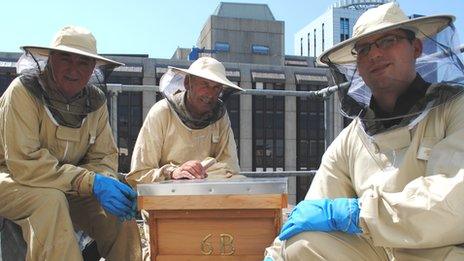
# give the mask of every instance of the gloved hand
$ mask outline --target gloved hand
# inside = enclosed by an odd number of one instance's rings
[[[104,209],[110,213],[118,217],[122,221],[129,220],[135,218],[136,210],[137,210],[136,203],[137,195],[130,187],[115,179],[96,173],[93,186],[93,193]]]
[[[351,234],[362,233],[362,232],[358,225],[359,217],[359,210],[358,199],[354,198],[340,198],[333,200],[329,199],[309,200],[302,201],[294,208],[289,217],[287,222],[284,224],[279,237],[280,240],[285,240],[295,235],[305,231],[321,231],[325,232],[340,231]]]

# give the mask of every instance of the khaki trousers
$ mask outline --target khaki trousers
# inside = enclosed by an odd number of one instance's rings
[[[30,187],[18,184],[13,181],[5,181],[0,182],[0,215],[6,217],[21,226],[24,238],[27,243],[27,250],[26,259],[31,261],[40,260],[71,260],[83,260],[74,233],[75,228],[83,231],[96,240],[100,254],[108,260],[141,260],[141,243],[137,225],[135,221],[121,223],[115,216],[106,213],[95,198],[91,196],[81,197],[72,195],[68,195],[57,189]]]
[[[423,261],[427,260],[434,261],[442,261],[440,260],[453,261],[464,260],[464,247],[451,246],[445,247],[426,249],[410,249],[388,248],[377,247],[373,246],[372,242],[363,237],[339,232],[330,233],[318,232],[303,232],[293,237],[286,241],[280,241],[277,237],[271,246],[266,249],[265,254],[265,261],[298,261],[321,260],[336,261],[340,260],[353,261],[382,261],[386,260],[405,261]]]

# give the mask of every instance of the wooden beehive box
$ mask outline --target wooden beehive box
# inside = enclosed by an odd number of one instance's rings
[[[282,208],[287,207],[287,178],[249,178],[247,179],[223,180],[181,181],[169,181],[153,184],[147,184],[139,185],[137,189],[139,195],[138,202],[139,208],[148,211],[149,217],[151,259],[159,261],[166,260],[262,260],[265,248],[271,244],[280,231],[282,220]]]

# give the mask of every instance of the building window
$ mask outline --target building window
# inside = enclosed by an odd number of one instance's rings
[[[313,49],[314,55],[312,56],[317,57],[316,50],[316,29],[314,29],[313,36],[314,40],[313,38]]]
[[[324,52],[325,41],[324,28],[324,23],[322,23],[322,31],[321,29],[322,33],[321,31],[322,42],[321,49],[322,47],[322,52]]]
[[[3,94],[14,79],[16,76],[16,74],[12,73],[0,73],[0,95],[2,95]]]
[[[239,160],[240,158],[240,126],[240,95],[236,94],[228,98],[226,105],[227,110],[231,124],[231,127],[234,135],[234,139],[237,147],[237,153]],[[235,82],[233,83],[239,86],[239,82]]]
[[[297,170],[315,170],[319,168],[320,162],[325,149],[325,144],[324,140],[325,135],[324,126],[324,101],[322,100],[303,98],[297,98],[297,151],[297,163],[296,161]],[[297,191],[301,191],[303,193],[297,193],[297,202],[303,199],[311,183],[312,178],[306,177],[297,177]],[[311,84],[297,84],[297,91],[316,91],[326,86]]]
[[[348,39],[350,34],[349,31],[349,19],[347,18],[340,18],[340,42],[341,42]]]
[[[300,55],[303,56],[303,38],[300,38]]]
[[[118,115],[117,122],[117,143],[119,150],[119,172],[129,172],[132,153],[137,137],[143,122],[143,111],[142,107],[143,103],[143,92],[135,92],[123,91],[117,95],[117,111]],[[113,74],[108,80],[109,83],[117,83],[131,85],[142,85],[142,77],[122,77]]]
[[[285,98],[281,96],[253,96],[252,108],[253,126],[253,170],[260,171],[277,171],[284,170],[285,165],[284,160],[284,150],[285,152],[284,141],[285,137],[284,132],[285,121],[284,117],[285,111]],[[254,89],[270,89],[281,90],[285,89],[284,83],[268,83],[256,82],[252,84]]]
[[[255,54],[264,55],[268,55],[269,53],[269,47],[261,45],[253,44],[252,47],[252,53]]]
[[[219,52],[229,52],[230,50],[230,48],[229,43],[223,42],[216,42],[215,45],[214,49]]]
[[[310,56],[310,33],[308,33],[307,36],[307,55]]]

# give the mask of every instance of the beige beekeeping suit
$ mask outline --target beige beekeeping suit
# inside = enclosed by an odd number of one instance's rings
[[[208,157],[213,157],[218,162],[206,170],[210,178],[221,178],[228,177],[239,172],[239,168],[235,142],[227,113],[220,119],[214,123],[202,129],[191,129],[184,125],[174,110],[171,109],[165,99],[155,104],[149,112],[140,131],[133,153],[131,165],[131,171],[127,178],[128,182],[134,187],[137,183],[149,183],[166,179],[170,177],[165,171],[169,166],[176,165],[180,165],[185,162],[191,160],[197,160],[201,161]]]
[[[28,245],[27,260],[81,260],[82,257],[74,235],[74,228],[82,229],[97,241],[99,252],[111,260],[139,260],[141,252],[137,227],[134,221],[122,223],[115,217],[106,213],[92,195],[93,178],[96,172],[106,175],[114,175],[117,170],[117,151],[108,121],[108,114],[105,102],[101,107],[87,115],[80,128],[71,128],[58,125],[48,108],[35,96],[30,93],[17,77],[11,84],[0,99],[0,215],[12,220],[22,227],[24,238]]]
[[[441,105],[433,109],[412,129],[405,127],[370,136],[365,133],[358,119],[352,122],[334,141],[323,156],[321,165],[306,197],[308,199],[351,197],[359,197],[361,209],[360,222],[363,232],[362,236],[350,235],[343,233],[304,232],[283,243],[277,239],[274,245],[266,250],[276,260],[354,260],[464,260],[464,94],[452,101]]]

